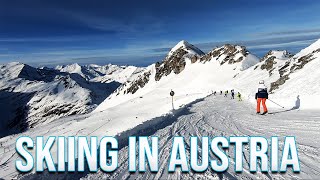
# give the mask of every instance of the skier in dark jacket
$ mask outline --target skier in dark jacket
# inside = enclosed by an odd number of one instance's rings
[[[260,114],[260,108],[261,102],[263,107],[264,110],[263,115],[267,113],[268,111],[266,104],[266,100],[268,99],[268,95],[267,88],[265,85],[263,80],[259,82],[258,92],[256,93],[255,98],[257,101],[257,114]]]
[[[235,94],[233,88],[231,91],[231,99],[234,99]]]

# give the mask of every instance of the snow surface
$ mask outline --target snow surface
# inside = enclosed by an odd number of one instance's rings
[[[0,161],[2,170],[0,176],[7,179],[18,176],[17,172],[14,167],[14,160],[18,157],[15,151],[15,140],[18,136],[25,135],[29,136],[33,138],[42,135],[46,137],[62,135],[65,136],[71,135],[80,136],[115,136],[120,140],[124,140],[131,135],[137,135],[142,136],[146,134],[154,136],[159,136],[160,170],[158,173],[151,173],[148,171],[143,174],[129,174],[127,168],[127,147],[125,146],[121,149],[120,154],[119,168],[116,172],[112,174],[99,173],[86,176],[87,179],[140,178],[171,178],[175,179],[179,178],[184,179],[189,177],[196,178],[239,178],[254,179],[258,178],[265,179],[271,178],[280,179],[316,179],[320,174],[318,167],[320,160],[319,156],[320,152],[320,143],[319,138],[309,138],[320,136],[320,111],[304,111],[285,109],[286,110],[271,108],[270,110],[275,114],[265,116],[257,115],[252,111],[253,105],[247,101],[240,102],[219,95],[217,96],[210,96],[204,99],[200,99],[175,111],[170,114],[163,116],[155,116],[152,120],[145,123],[145,125],[137,126],[142,119],[149,116],[147,109],[157,110],[156,105],[152,108],[148,106],[141,107],[137,106],[139,99],[126,104],[126,106],[121,105],[107,110],[107,113],[96,113],[95,115],[85,115],[55,121],[40,128],[31,130],[22,134],[12,136],[0,139],[7,149],[5,153],[2,153]],[[293,174],[289,169],[288,173],[262,173],[250,174],[248,168],[248,162],[244,161],[244,172],[241,174],[235,173],[233,169],[233,160],[230,161],[231,165],[226,173],[220,174],[208,171],[204,173],[194,174],[193,172],[187,173],[182,173],[178,170],[175,174],[168,174],[166,169],[173,136],[184,136],[187,140],[191,136],[207,136],[211,137],[216,136],[263,136],[267,138],[274,136],[296,136],[298,150],[302,172],[298,174]],[[87,174],[59,174],[56,176],[46,173],[35,175],[31,174],[26,176],[26,178],[59,178],[67,178],[71,179],[75,177],[79,178]],[[56,143],[51,151],[54,159],[56,158]],[[165,100],[161,102],[169,108],[171,105],[170,100]],[[249,152],[246,146],[244,152],[245,159],[248,159]],[[233,158],[233,152],[232,148],[226,153]],[[280,138],[280,150],[283,145],[283,138]],[[139,107],[128,111],[128,107]],[[94,116],[94,119],[88,118]],[[101,117],[107,115],[107,117]]]
[[[97,77],[92,79],[91,81],[98,82],[108,82],[115,81],[121,83],[126,83],[127,81],[131,81],[137,78],[137,77],[145,68],[138,67],[132,66],[126,66],[128,67],[123,67],[119,69],[120,68],[115,68],[111,71],[110,72],[106,72],[105,75],[101,76],[97,76]]]
[[[167,125],[163,128],[160,121],[158,126],[150,126],[146,133],[153,132],[151,136],[159,136],[159,172],[155,173],[151,173],[148,169],[146,173],[128,173],[128,146],[124,147],[120,152],[119,168],[112,174],[107,174],[100,171],[96,174],[89,174],[83,179],[168,179],[264,179],[317,179],[320,175],[320,171],[318,167],[320,162],[319,138],[315,139],[309,137],[318,137],[320,134],[319,112],[300,111],[294,110],[290,111],[276,110],[274,115],[263,116],[251,114],[252,104],[245,102],[239,102],[220,96],[211,96],[201,101],[193,103],[162,122]],[[175,173],[168,173],[168,164],[174,136],[179,136],[184,137],[186,145],[188,160],[190,153],[190,144],[189,140],[191,136],[203,137],[228,136],[262,136],[268,138],[272,136],[281,136],[279,144],[280,149],[279,154],[282,152],[284,136],[296,136],[297,146],[301,165],[302,172],[298,174],[292,173],[290,168],[287,173],[261,173],[251,174],[249,170],[249,149],[248,145],[244,147],[244,168],[243,173],[235,173],[234,166],[234,148],[230,147],[226,154],[231,158],[228,171],[222,174],[208,170],[203,173],[193,173],[195,172],[184,173],[178,168]],[[202,152],[201,145],[199,145],[199,154]],[[215,158],[211,153],[210,158]]]
[[[0,162],[1,166],[0,177],[11,178],[18,175],[14,167],[14,160],[18,157],[14,150],[15,141],[18,136],[25,135],[32,137],[41,136],[99,136],[115,136],[125,139],[133,132],[140,132],[141,128],[149,129],[155,127],[155,134],[164,137],[162,144],[165,151],[171,142],[164,139],[171,136],[165,134],[171,129],[173,133],[187,137],[192,134],[199,135],[257,135],[266,136],[277,135],[282,136],[295,135],[297,138],[303,172],[299,174],[263,174],[257,173],[256,175],[261,178],[272,177],[277,178],[315,178],[320,176],[318,168],[319,164],[319,139],[310,139],[319,136],[320,114],[319,110],[320,104],[314,99],[320,99],[319,84],[320,72],[316,69],[320,64],[320,54],[312,52],[320,47],[319,41],[292,57],[286,60],[277,55],[275,67],[272,74],[268,71],[260,68],[264,62],[257,62],[251,63],[250,56],[248,62],[244,60],[237,63],[219,63],[226,57],[222,55],[218,57],[211,57],[211,61],[191,63],[190,59],[186,58],[186,67],[180,74],[171,73],[167,76],[163,76],[159,81],[155,81],[155,63],[136,73],[140,75],[147,71],[151,73],[149,82],[135,93],[125,94],[126,85],[120,88],[99,105],[96,110],[89,114],[58,119],[50,123],[42,125],[23,133],[5,137],[0,139],[6,149],[0,156]],[[284,106],[285,110],[280,109],[269,101],[267,103],[270,111],[275,115],[261,116],[255,116],[255,101],[254,97],[260,80],[264,80],[269,89],[271,83],[279,79],[279,71],[286,62],[290,62],[289,69],[295,63],[297,59],[311,53],[316,58],[300,69],[290,74],[288,80],[271,94],[269,98]],[[203,100],[195,101],[207,96],[215,91],[223,91],[232,89],[242,93],[243,102],[239,102],[225,98],[212,96]],[[174,104],[174,112],[169,93],[171,89],[175,91]],[[196,101],[195,105],[189,110],[185,110],[184,106]],[[223,176],[228,177],[238,177],[231,170]],[[244,173],[243,178],[255,178],[248,173]],[[178,173],[171,178],[189,176]],[[156,176],[164,178],[170,176],[164,173]],[[174,124],[167,124],[162,120],[169,120]],[[128,175],[125,170],[119,173],[124,176]],[[153,123],[160,121],[165,127]],[[208,177],[220,175],[207,173]],[[99,178],[108,176],[96,174]],[[155,176],[146,172],[146,176]],[[172,120],[170,113],[175,115]],[[55,146],[51,151],[56,152]],[[166,152],[162,152],[165,159]],[[118,173],[113,176],[118,178]],[[52,156],[56,159],[56,153]]]
[[[289,59],[288,54],[288,52],[287,51],[273,50],[272,52],[271,50],[271,55],[268,56],[273,56],[277,59],[282,60],[288,60]]]
[[[250,54],[248,55],[247,55],[241,63],[241,66],[240,70],[242,70],[242,71],[247,69],[251,67],[256,64],[257,64],[258,60],[259,59],[255,56],[251,54]]]
[[[318,40],[310,45],[310,46],[307,47],[302,50],[294,56],[295,58],[303,56],[313,52],[315,50],[320,48],[320,39]]]

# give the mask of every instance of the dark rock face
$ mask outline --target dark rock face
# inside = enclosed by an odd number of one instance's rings
[[[136,80],[131,83],[129,88],[128,89],[124,91],[124,94],[132,93],[133,94],[140,88],[142,88],[149,82],[151,73],[149,70],[148,72],[146,72],[138,77]]]
[[[269,58],[269,55],[270,57],[273,53],[273,52],[271,49],[268,53],[263,56],[260,60],[260,62],[262,62]]]
[[[276,81],[271,83],[270,90],[268,91],[272,92],[277,89],[279,88],[279,86],[283,85],[289,78],[289,74],[286,75],[281,77]]]
[[[265,70],[269,71],[269,75],[271,76],[272,75],[272,71],[275,69],[274,66],[274,65],[278,63],[275,61],[276,57],[276,56],[273,55],[273,51],[271,49],[264,57],[260,59],[260,62],[264,62],[261,66],[261,70]],[[289,58],[293,56],[293,55],[286,51],[282,52],[284,53],[283,55],[289,59]]]
[[[198,61],[199,57],[195,55],[194,55],[190,58],[191,60],[191,62],[192,64]]]
[[[237,48],[237,45],[235,45],[227,44],[220,48],[217,48],[211,51],[205,55],[200,58],[200,62],[205,62],[210,61],[212,57],[218,57],[218,58],[225,54],[226,58],[222,61],[219,63],[222,65],[225,63],[232,64],[240,62],[245,58],[242,57],[246,57],[249,53],[244,46],[240,46],[240,49]],[[239,57],[240,58],[235,59],[235,56],[239,53],[243,55]]]
[[[205,62],[210,61],[212,57],[220,57],[223,50],[223,48],[218,48],[220,49],[215,49],[211,51],[205,55],[200,58],[200,62]]]
[[[282,77],[288,70],[287,69],[290,65],[290,61],[287,61],[284,66],[282,66],[279,70],[280,77]]]
[[[291,60],[286,62],[286,64],[279,69],[280,78],[276,81],[272,83],[271,82],[270,92],[272,92],[277,89],[282,85],[288,80],[290,79],[289,76],[290,74],[295,72],[300,69],[301,69],[308,63],[315,59],[315,57],[313,57],[314,53],[320,52],[320,48],[311,53],[301,57],[298,59],[291,59]]]
[[[173,73],[178,74],[182,72],[185,68],[186,64],[186,58],[188,58],[192,61],[190,62],[193,63],[197,62],[200,58],[198,55],[194,54],[189,54],[187,50],[190,48],[186,47],[180,47],[180,48],[176,50],[166,57],[163,61],[155,63],[155,71],[156,69],[155,77],[155,81],[159,81],[163,76],[167,76],[173,72]],[[139,76],[135,81],[130,83],[128,88],[124,91],[124,94],[132,93],[133,94],[139,89],[145,86],[145,84],[149,82],[151,73],[150,71],[147,72]]]
[[[178,74],[184,70],[186,64],[184,56],[189,53],[186,51],[182,48],[182,47],[177,50],[170,56],[168,56],[160,63],[156,65],[156,71],[155,80],[158,81],[164,76],[165,76],[169,75],[172,71],[176,74]]]
[[[181,47],[176,50],[167,56],[163,61],[155,63],[155,71],[156,69],[155,77],[155,81],[159,81],[162,77],[167,76],[172,73],[178,74],[182,72],[185,68],[186,64],[186,60],[187,58],[191,60],[191,63],[201,62],[204,63],[211,60],[212,57],[219,57],[222,55],[226,55],[226,58],[220,63],[221,65],[225,63],[232,64],[243,61],[244,57],[246,57],[249,53],[244,46],[240,46],[227,44],[222,47],[215,49],[206,54],[202,52],[199,54],[195,54],[189,53],[190,47]],[[128,83],[124,86],[121,87],[118,91],[118,93],[127,86],[130,86],[124,92],[124,94],[132,93],[133,94],[140,88],[144,87],[148,82],[150,78],[151,72],[147,72],[140,76],[133,82],[128,85]],[[235,59],[235,56],[240,53],[242,55]],[[193,46],[190,43],[189,46]],[[191,48],[192,50],[195,48]]]
[[[271,51],[269,51],[269,52],[263,59],[262,57],[262,61],[264,61],[264,64],[261,65],[261,70],[266,70],[268,71],[272,69],[274,64],[276,64],[275,59],[277,57],[273,56],[268,57],[268,56]]]
[[[293,64],[294,65],[290,68],[290,72],[294,72],[295,71],[303,68],[306,64],[315,59],[313,56],[313,54],[309,54],[307,55],[302,57],[298,59],[297,63]]]
[[[278,63],[275,62],[275,58],[276,57],[272,56],[268,58],[263,62],[265,63],[261,65],[261,70],[265,70],[269,71],[269,76],[271,76],[274,69],[274,65]]]

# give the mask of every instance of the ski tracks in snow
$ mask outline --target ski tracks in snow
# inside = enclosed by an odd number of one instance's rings
[[[158,129],[152,136],[159,136],[159,171],[156,173],[152,173],[148,170],[144,173],[128,173],[128,147],[124,147],[119,151],[121,159],[119,161],[119,167],[113,174],[107,174],[99,171],[97,174],[89,174],[84,178],[91,179],[99,178],[104,179],[147,179],[162,179],[166,178],[173,179],[189,179],[193,178],[200,179],[280,179],[294,178],[313,179],[320,176],[319,166],[320,162],[319,156],[320,152],[319,145],[315,143],[314,147],[309,143],[312,142],[310,135],[315,134],[320,135],[316,127],[320,126],[320,120],[316,118],[320,113],[312,116],[308,116],[310,113],[304,113],[300,111],[280,113],[272,116],[265,116],[251,115],[255,110],[253,105],[244,101],[240,102],[219,96],[210,96],[201,101],[196,103],[188,108],[188,113],[180,116],[171,124],[161,129]],[[212,137],[217,136],[262,136],[269,138],[272,136],[290,136],[292,135],[296,136],[299,156],[302,170],[300,174],[293,173],[289,168],[287,173],[264,173],[258,172],[252,175],[249,171],[249,148],[246,144],[243,149],[244,163],[244,169],[243,173],[234,173],[234,150],[232,145],[226,152],[230,159],[230,163],[228,171],[222,174],[213,172],[210,168],[203,173],[196,173],[192,171],[188,173],[182,173],[178,167],[176,173],[168,173],[168,164],[172,145],[173,137],[177,136],[181,136],[185,138],[186,150],[187,156],[190,157],[190,144],[189,140],[191,136],[199,137],[198,154],[202,154],[201,143],[201,137],[206,136]],[[279,138],[279,147],[283,147],[283,138]],[[210,159],[216,158],[210,152]],[[309,142],[303,142],[306,138]],[[309,123],[309,125],[304,124]]]

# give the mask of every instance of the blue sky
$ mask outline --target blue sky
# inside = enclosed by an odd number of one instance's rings
[[[197,46],[206,52],[217,46],[227,43],[234,43],[247,46],[250,51],[261,57],[271,49],[286,49],[295,53],[320,38],[320,1],[308,0],[293,1],[285,0],[257,0],[253,1],[243,0],[228,0],[224,1],[212,0],[202,0],[198,1],[190,0],[179,1],[175,0],[126,0],[86,0],[71,0],[67,1],[59,0],[30,0],[26,1],[10,0],[0,0],[0,64],[12,61],[18,61],[38,66],[50,66],[73,63],[88,64],[92,63],[101,64],[113,63],[118,64],[128,64],[144,66],[152,63],[161,60],[171,47],[183,39]]]

